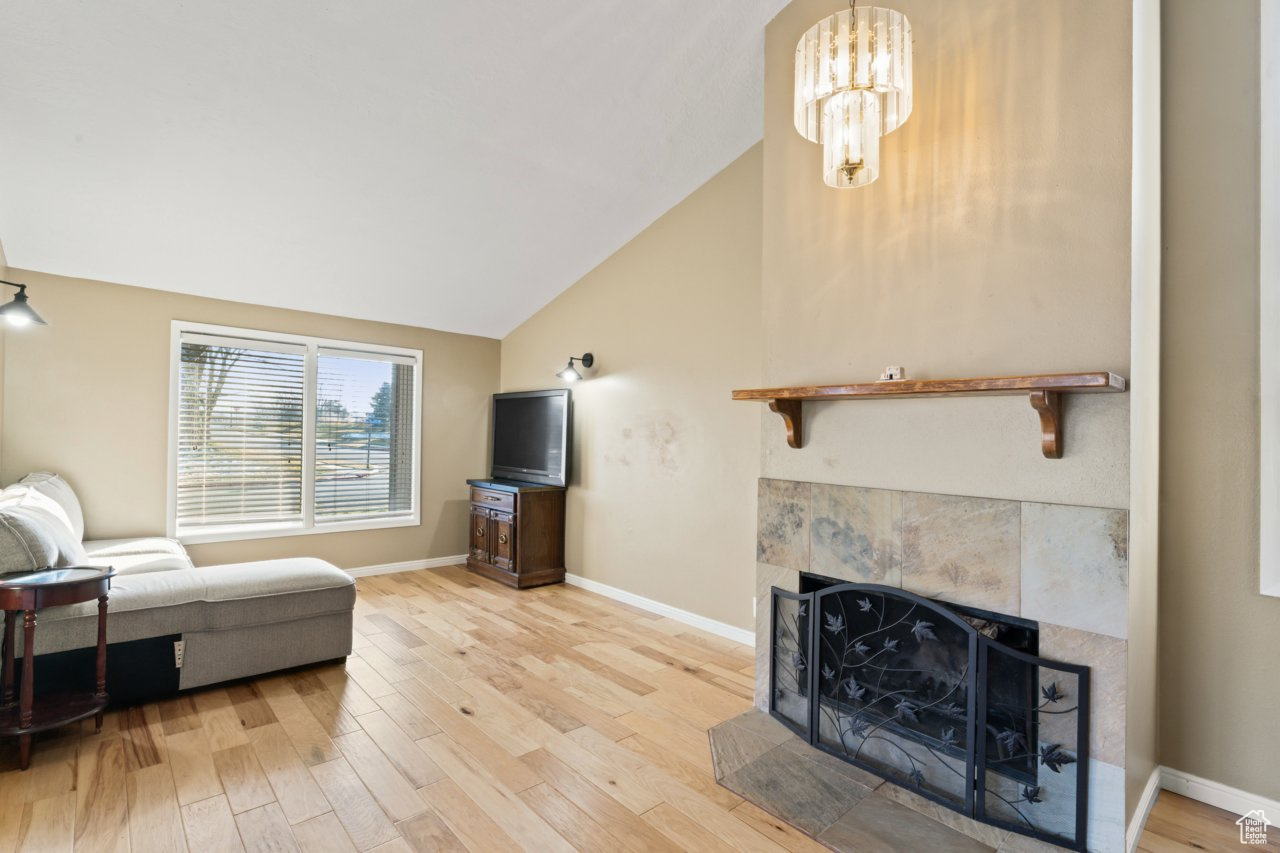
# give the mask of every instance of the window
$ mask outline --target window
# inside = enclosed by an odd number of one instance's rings
[[[419,432],[420,434],[419,351],[183,323],[174,323],[172,395],[170,533],[189,543],[418,524]]]
[[[319,353],[316,414],[315,509],[317,518],[336,519],[410,512],[413,506],[414,364],[411,360],[321,349]]]

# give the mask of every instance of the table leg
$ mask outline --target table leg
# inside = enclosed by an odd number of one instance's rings
[[[10,708],[14,703],[14,684],[15,628],[17,611],[5,611],[5,620],[3,640],[3,700],[0,707]]]
[[[34,638],[37,621],[36,611],[27,609],[24,613],[24,668],[22,674],[19,721],[21,728],[29,728],[32,723],[32,712],[34,693]],[[27,770],[30,762],[30,734],[21,734],[20,739],[20,769]]]
[[[104,594],[98,598],[98,631],[96,661],[96,697],[106,697],[106,642],[108,595]],[[96,732],[100,732],[103,722],[104,713],[101,708],[95,716]]]

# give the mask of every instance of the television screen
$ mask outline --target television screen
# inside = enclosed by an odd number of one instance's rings
[[[493,477],[562,486],[567,484],[568,468],[568,446],[570,430],[570,393],[568,389],[511,393],[494,395]]]

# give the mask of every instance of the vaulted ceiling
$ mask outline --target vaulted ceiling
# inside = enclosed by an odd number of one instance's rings
[[[174,291],[497,337],[505,335],[758,140],[762,136],[763,27],[786,0],[588,0],[499,3],[492,0],[270,0],[0,0],[0,235],[10,266]]]

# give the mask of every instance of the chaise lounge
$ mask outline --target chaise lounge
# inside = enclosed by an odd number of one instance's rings
[[[0,491],[0,572],[23,572],[47,566],[89,565],[114,567],[108,618],[108,689],[114,701],[125,702],[347,656],[351,650],[355,584],[349,574],[318,558],[292,558],[196,568],[179,541],[162,538],[83,540],[83,515],[73,489],[58,475],[37,472]],[[97,607],[92,602],[40,611],[36,636],[36,678],[43,687],[89,665],[96,641]]]

